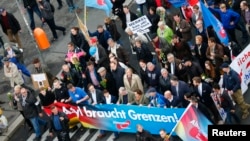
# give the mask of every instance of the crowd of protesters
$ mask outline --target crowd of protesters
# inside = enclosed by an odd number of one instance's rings
[[[87,39],[78,27],[71,27],[70,42],[64,46],[68,47],[62,67],[62,71],[59,77],[54,77],[38,58],[34,58],[32,70],[28,70],[23,64],[22,50],[10,46],[9,44],[5,44],[4,71],[5,76],[9,78],[15,93],[14,100],[20,112],[25,118],[31,129],[35,130],[37,140],[41,139],[40,123],[46,128],[49,122],[40,118],[43,108],[50,106],[53,114],[50,119],[50,133],[55,132],[59,140],[70,140],[69,136],[68,117],[51,104],[56,102],[69,103],[80,106],[88,104],[122,104],[166,108],[186,108],[190,103],[198,109],[214,124],[240,124],[241,119],[246,119],[249,115],[250,104],[246,103],[242,94],[238,74],[228,65],[232,62],[229,47],[221,43],[212,27],[205,29],[201,10],[198,5],[193,6],[193,12],[190,19],[186,19],[179,13],[174,13],[169,10],[171,4],[165,1],[148,0],[144,3],[138,3],[140,14],[130,10],[128,6],[123,6],[124,0],[112,0],[113,7],[112,12],[120,18],[122,26],[117,28],[116,21],[110,18],[105,18],[103,25],[98,25],[96,31],[88,31],[91,40]],[[237,0],[233,6],[223,3],[206,4],[209,8],[221,22],[230,40],[230,47],[233,51],[233,55],[237,55],[249,39],[250,12],[247,1]],[[30,16],[31,22],[30,26],[33,30],[35,26],[33,12],[37,13],[43,23],[47,23],[53,33],[53,42],[57,39],[56,29],[61,30],[65,36],[65,28],[56,26],[49,2],[41,0],[29,4],[30,0],[23,0]],[[13,15],[0,8],[1,15],[0,23],[10,42],[16,42],[19,48],[22,48],[18,33],[20,25]],[[35,91],[26,85],[22,74],[29,76],[37,73],[45,73],[48,78],[50,87],[46,88],[42,87],[39,91],[40,104],[35,96]],[[134,33],[127,23],[138,18],[145,14],[151,23],[150,31],[147,35],[140,33]],[[137,125],[136,141],[151,141],[156,140],[148,131],[144,130],[142,125]],[[158,130],[162,141],[179,140],[168,136],[165,129]],[[118,28],[122,28],[127,34],[130,42],[129,46],[123,43]],[[131,53],[127,51],[131,49],[136,55],[136,63],[140,66],[138,70],[130,64]],[[240,29],[242,36],[241,40],[236,39],[235,29]],[[227,114],[225,121],[219,112],[222,107]],[[102,138],[107,134],[102,129],[98,138]],[[236,112],[235,105],[240,107],[241,117]],[[62,2],[58,0],[58,9],[62,8]],[[115,132],[115,140],[119,138],[119,133]],[[156,55],[151,55],[153,49]],[[145,5],[147,10],[142,10]]]

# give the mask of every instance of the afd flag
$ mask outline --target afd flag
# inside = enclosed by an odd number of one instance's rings
[[[103,10],[105,11],[107,16],[109,16],[111,12],[111,10],[113,6],[110,0],[84,0],[85,4],[85,6],[90,7],[91,7]]]
[[[202,2],[200,2],[201,10],[203,15],[203,19],[206,29],[208,26],[212,26],[217,35],[221,42],[222,43],[227,46],[229,41],[228,37],[225,30],[224,29],[223,25],[221,23],[209,10]]]
[[[170,2],[174,7],[178,8],[182,6],[188,6],[188,5],[192,6],[196,5],[199,1],[200,0],[168,0],[168,2]]]
[[[168,2],[170,2],[174,7],[178,8],[182,6],[189,5],[187,1],[188,0],[168,0]]]
[[[191,104],[186,108],[186,109],[179,121],[174,129],[173,129],[178,136],[184,141],[207,141],[208,139],[207,134],[208,136],[208,125],[212,125],[212,123],[199,111]]]

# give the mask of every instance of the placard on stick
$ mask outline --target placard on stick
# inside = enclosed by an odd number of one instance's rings
[[[36,89],[39,89],[43,87],[47,88],[50,87],[49,84],[47,76],[45,73],[41,73],[37,74],[32,74],[31,77],[34,88],[34,89],[38,90]]]

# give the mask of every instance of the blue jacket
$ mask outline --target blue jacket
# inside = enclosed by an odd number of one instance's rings
[[[158,93],[156,93],[155,97],[150,96],[149,98],[150,102],[150,105],[156,107],[159,105],[159,107],[164,107],[166,105],[164,96]],[[154,99],[156,99],[156,106],[154,103]]]
[[[239,76],[234,70],[230,69],[230,72],[227,74],[226,72],[223,76],[223,83],[222,87],[228,90],[233,90],[231,91],[235,92],[239,89],[241,89],[241,81]]]
[[[96,36],[98,40],[98,42],[106,49],[104,50],[108,50],[108,46],[107,41],[109,38],[113,38],[112,37],[109,31],[105,30],[104,29],[103,33],[99,33],[97,29],[96,31],[92,33],[90,32],[89,31],[89,35],[92,37]]]
[[[71,98],[72,98],[72,102],[75,103],[76,103],[76,101],[81,99],[85,97],[86,95],[87,97],[87,93],[85,91],[78,87],[75,87],[75,92],[68,91]],[[87,99],[86,101],[84,101],[80,104],[88,104],[88,103]]]
[[[225,29],[231,29],[235,28],[240,19],[240,15],[237,13],[229,9],[226,10],[226,12],[223,12],[219,9],[215,9],[209,8],[210,11],[211,9],[211,11],[216,13],[219,14],[220,18],[221,16],[220,20],[222,24]],[[232,25],[230,25],[231,20],[232,21],[235,23]]]

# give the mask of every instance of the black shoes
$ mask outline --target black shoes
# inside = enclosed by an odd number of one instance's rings
[[[48,122],[46,122],[44,126],[43,132],[44,131],[45,132],[48,128]]]
[[[59,10],[64,6],[61,5],[59,5],[57,9]]]
[[[57,39],[58,38],[53,38],[52,37],[51,42],[55,42]]]
[[[99,139],[100,139],[106,136],[106,134],[100,134],[96,137]]]
[[[117,141],[119,138],[120,137],[115,137],[114,136],[113,141]]]
[[[63,32],[64,37],[66,34],[66,28]]]
[[[35,141],[40,141],[41,140],[41,136],[37,137],[36,137],[32,140]]]

